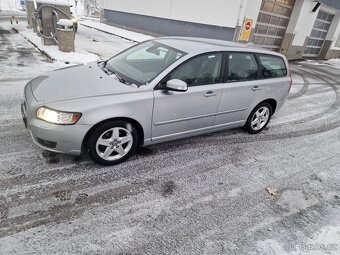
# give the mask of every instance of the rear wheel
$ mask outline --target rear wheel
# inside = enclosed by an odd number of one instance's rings
[[[273,110],[272,111],[272,106],[268,103],[265,102],[258,105],[251,113],[245,125],[245,128],[249,133],[254,134],[260,133],[268,124],[271,118]]]
[[[138,133],[135,127],[131,124],[127,122],[123,121],[112,121],[104,124],[95,130],[89,138],[88,147],[89,154],[94,161],[99,164],[104,165],[113,165],[125,161],[136,149],[138,145],[139,141]]]

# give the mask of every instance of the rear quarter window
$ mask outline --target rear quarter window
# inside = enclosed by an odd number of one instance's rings
[[[276,78],[283,77],[287,76],[287,69],[284,61],[281,57],[277,56],[265,55],[258,55],[261,66],[263,78]]]

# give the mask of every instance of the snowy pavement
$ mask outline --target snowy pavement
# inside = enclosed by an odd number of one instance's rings
[[[275,116],[267,129],[259,135],[249,135],[240,129],[231,130],[159,145],[142,149],[128,161],[117,166],[103,167],[94,164],[86,157],[75,157],[44,152],[34,145],[22,122],[19,106],[25,84],[31,79],[47,71],[67,66],[60,62],[49,62],[29,43],[22,36],[7,29],[0,23],[0,231],[0,255],[51,254],[212,254],[260,255],[303,254],[331,254],[336,255],[340,253],[340,119],[339,70],[327,65],[314,65],[307,63],[292,65],[294,84],[286,104]],[[110,35],[96,34],[95,30],[81,27],[79,35],[87,38],[88,42],[100,38],[100,44],[106,47],[100,58],[106,58],[128,46],[132,43]],[[97,43],[93,42],[87,49],[96,53]],[[265,190],[269,187],[276,189],[278,194],[271,195]]]
[[[152,39],[154,37],[147,35],[127,30],[126,30],[109,25],[102,23],[101,23],[97,20],[89,19],[91,20],[84,20],[80,22],[81,25],[98,30],[102,32],[103,32],[118,36],[124,39],[130,40],[134,42],[141,42]]]
[[[125,49],[134,45],[135,43],[129,40],[123,39],[117,36],[110,34],[101,32],[95,29],[83,26],[79,26],[78,31],[76,37],[76,45],[75,43],[76,48],[80,48],[89,52],[97,55],[101,59],[105,60],[115,55]]]
[[[28,41],[51,59],[56,61],[71,64],[85,64],[98,61],[100,59],[107,59],[136,43],[132,40],[124,39],[120,36],[115,35],[92,28],[88,26],[79,26],[75,41],[75,47],[76,51],[67,53],[59,51],[58,46],[56,45],[52,45],[46,46],[42,44],[41,39],[34,33],[32,29],[27,29],[25,21],[19,21],[19,24],[14,24],[12,25],[8,22],[3,22],[2,25],[5,29],[10,30],[13,28],[22,36],[28,40]],[[135,33],[128,38],[135,36],[138,40],[141,38],[145,38],[140,34]],[[96,21],[88,21],[92,24],[96,24]],[[114,28],[114,29],[124,31],[123,29]]]
[[[25,28],[15,28],[19,33],[42,52],[42,53],[47,55],[51,60],[56,61],[73,64],[87,64],[92,62],[96,62],[100,59],[98,56],[83,49],[78,47],[76,48],[75,52],[60,52],[57,45],[50,45],[46,46],[41,43],[41,38],[36,35],[33,31]]]

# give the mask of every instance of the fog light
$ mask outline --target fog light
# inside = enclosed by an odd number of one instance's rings
[[[37,138],[38,143],[45,147],[52,148],[56,148],[57,144],[56,142],[48,141],[49,140],[44,140],[40,138],[37,137],[36,140]]]

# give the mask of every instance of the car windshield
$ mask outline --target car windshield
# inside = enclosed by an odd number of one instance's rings
[[[181,51],[154,41],[148,41],[137,45],[123,52],[108,60],[104,68],[105,68],[114,75],[122,82],[129,85],[138,85],[136,86],[146,85],[173,63],[186,54]]]

